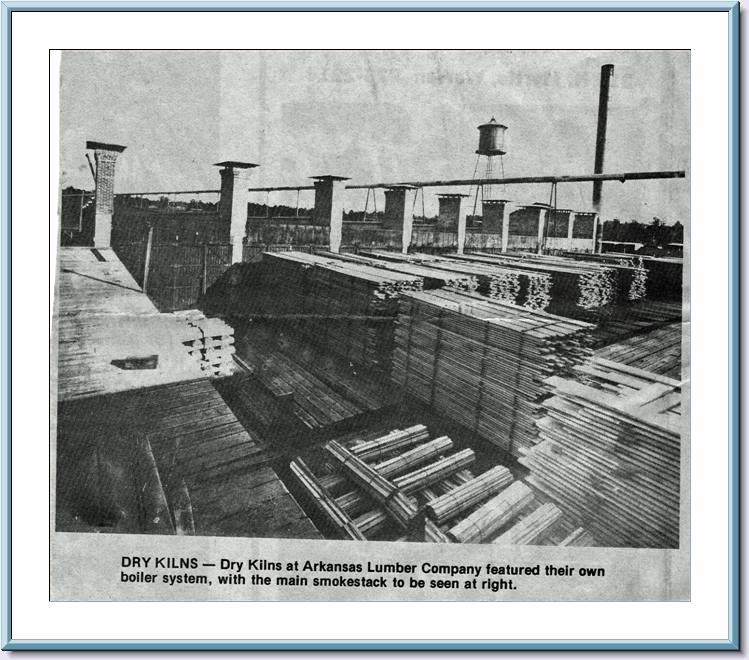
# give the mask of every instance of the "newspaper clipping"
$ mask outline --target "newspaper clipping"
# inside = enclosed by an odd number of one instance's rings
[[[51,599],[61,600],[445,600],[661,600],[689,600],[689,231],[690,57],[688,51],[234,51],[86,51],[62,51],[59,81],[59,208],[52,350],[50,469]]]

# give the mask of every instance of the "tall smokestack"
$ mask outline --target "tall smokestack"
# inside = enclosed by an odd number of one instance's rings
[[[603,173],[606,137],[610,81],[614,73],[614,64],[607,64],[602,66],[601,73],[598,118],[594,173]],[[594,181],[592,202],[594,210],[598,213],[600,213],[602,187],[603,182],[599,181]]]

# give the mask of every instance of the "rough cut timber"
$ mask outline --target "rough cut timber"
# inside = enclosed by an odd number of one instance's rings
[[[672,323],[598,349],[595,353],[596,357],[609,360],[679,380],[682,372],[682,323]]]
[[[488,264],[498,264],[508,268],[517,268],[546,275],[551,278],[550,290],[544,292],[544,305],[537,307],[559,315],[588,320],[596,320],[621,296],[624,289],[618,282],[618,271],[624,270],[630,277],[634,269],[606,264],[577,262],[569,259],[549,258],[536,255],[519,255],[474,253],[466,255],[453,255],[455,259]]]
[[[423,278],[299,252],[280,253],[265,253],[254,278],[248,281],[246,295],[249,300],[258,299],[258,308],[243,313],[284,324],[284,329],[302,336],[314,343],[357,364],[379,369],[387,374],[389,368],[398,295],[405,291],[422,290]],[[254,291],[282,291],[284,295],[256,297]]]
[[[681,390],[679,382],[613,362],[597,360],[591,366],[578,369],[588,384],[561,378],[552,378],[548,380],[556,393],[544,403],[546,415],[538,421],[543,442],[530,450],[519,461],[531,470],[527,481],[557,503],[578,525],[583,526],[603,545],[614,547],[638,547],[673,548],[679,545],[679,514],[681,435]]]
[[[442,524],[463,512],[474,508],[483,501],[510,485],[513,480],[510,470],[504,466],[496,466],[439,497],[428,502],[427,510],[431,518],[438,524]]]
[[[403,295],[397,325],[392,375],[394,381],[408,393],[507,451],[519,455],[521,449],[532,446],[539,440],[535,421],[539,403],[551,390],[545,379],[554,374],[566,372],[590,358],[590,324],[491,301],[479,295],[438,290]]]
[[[478,278],[466,272],[455,272],[451,273],[431,266],[389,261],[372,257],[343,253],[334,253],[324,251],[317,253],[321,256],[383,269],[423,278],[425,289],[448,288],[472,292],[478,288]]]
[[[518,522],[511,528],[494,540],[496,545],[534,545],[562,516],[561,510],[552,503],[545,503]]]
[[[460,543],[478,543],[494,535],[528,506],[534,499],[533,491],[522,481],[516,481],[503,490],[449,530],[448,535]]]

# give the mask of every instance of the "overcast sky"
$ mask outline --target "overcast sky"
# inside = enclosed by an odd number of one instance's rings
[[[355,183],[390,181],[471,178],[476,160],[477,126],[493,117],[508,127],[504,171],[507,176],[592,173],[593,167],[601,64],[614,63],[604,172],[689,169],[689,53],[682,51],[230,51],[197,52],[141,51],[64,51],[61,70],[61,184],[92,189],[92,181],[84,153],[88,138],[127,146],[117,165],[116,192],[219,188],[218,170],[211,164],[223,160],[240,160],[261,164],[252,174],[253,186],[308,185],[310,176],[329,173],[351,177]],[[689,220],[689,180],[654,181],[604,185],[604,217],[647,220],[657,215],[668,222]],[[591,184],[559,186],[558,206],[582,210],[590,208]],[[509,186],[494,195],[527,203],[549,200],[549,186]],[[363,208],[364,193],[347,193],[346,208]],[[427,213],[435,211],[434,194],[446,189],[427,190]],[[271,203],[294,203],[295,194],[273,195]],[[301,197],[303,204],[311,205],[311,195]]]

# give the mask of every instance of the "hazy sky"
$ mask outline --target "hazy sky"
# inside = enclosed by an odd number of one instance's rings
[[[470,178],[475,168],[478,127],[492,116],[509,127],[504,168],[506,176],[592,173],[593,167],[601,64],[615,64],[610,103],[605,172],[689,169],[689,53],[682,51],[162,51],[64,51],[61,74],[61,184],[92,189],[92,180],[84,155],[87,138],[126,145],[118,161],[116,192],[219,188],[218,170],[211,164],[223,160],[244,160],[262,165],[253,171],[252,186],[308,185],[310,175],[331,173],[350,177],[357,183],[389,181]],[[604,217],[689,220],[689,180],[604,184]],[[559,207],[590,208],[591,184],[559,185]],[[549,186],[510,186],[494,195],[522,202],[549,201]],[[363,208],[364,193],[347,193],[346,208]],[[293,203],[294,193],[273,195],[270,203]],[[427,213],[435,212],[434,194],[446,189],[427,190]],[[311,205],[311,193],[302,197],[302,204]]]

